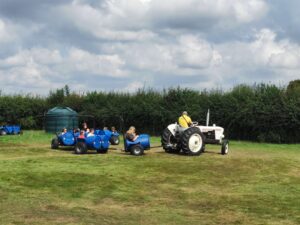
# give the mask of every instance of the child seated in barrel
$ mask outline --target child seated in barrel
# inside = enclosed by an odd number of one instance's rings
[[[67,129],[65,128],[63,128],[62,131],[61,135],[65,135],[63,134],[67,133]]]
[[[87,137],[95,136],[93,127],[88,134]]]
[[[82,130],[81,129],[80,134],[78,138],[83,139],[85,138],[85,132],[86,131]]]
[[[115,127],[113,126],[111,127],[111,131],[113,134],[117,133],[117,131]]]
[[[136,133],[136,130],[134,126],[131,126],[126,133],[126,136],[125,134],[126,139],[133,142],[139,137]]]

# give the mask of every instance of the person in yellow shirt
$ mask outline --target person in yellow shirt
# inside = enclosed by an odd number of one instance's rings
[[[178,122],[181,127],[186,128],[190,127],[192,124],[192,120],[188,115],[186,111],[183,112],[181,117],[179,117]]]

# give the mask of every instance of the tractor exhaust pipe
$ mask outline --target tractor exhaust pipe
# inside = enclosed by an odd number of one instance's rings
[[[208,109],[206,121],[206,126],[209,126],[210,112],[210,110]]]

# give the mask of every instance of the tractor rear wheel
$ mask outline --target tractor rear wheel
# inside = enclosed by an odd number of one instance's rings
[[[222,144],[221,153],[223,155],[224,155],[228,154],[229,150],[229,141],[227,140],[223,140]]]
[[[119,145],[120,141],[119,137],[117,136],[112,136],[110,139],[110,143],[113,145]]]
[[[140,156],[144,154],[144,150],[142,146],[138,144],[137,145],[133,145],[130,149],[130,153],[135,156]]]
[[[51,142],[51,149],[58,149],[59,147],[59,142],[57,138],[53,138]]]
[[[182,148],[185,153],[192,156],[201,154],[203,151],[205,145],[204,140],[204,136],[198,127],[191,127],[183,132],[181,139],[182,144]]]
[[[169,129],[167,127],[163,132],[162,134],[161,141],[163,148],[167,153],[179,153],[181,149],[179,144],[178,144],[176,139]]]
[[[87,147],[85,143],[83,142],[78,142],[75,146],[74,150],[75,154],[83,154],[87,153]]]

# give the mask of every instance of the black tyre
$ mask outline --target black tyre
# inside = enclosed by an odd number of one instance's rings
[[[51,149],[58,149],[59,147],[59,142],[57,138],[53,138],[51,142]]]
[[[6,135],[6,132],[3,130],[1,130],[0,133],[0,135]]]
[[[99,149],[98,148],[97,153],[102,154],[106,154],[108,151],[108,149]]]
[[[83,142],[78,142],[75,146],[74,152],[76,153],[74,154],[83,154],[87,153],[87,147],[85,143]]]
[[[144,150],[142,146],[140,145],[135,145],[130,148],[130,153],[135,156],[140,156],[144,154]]]
[[[206,152],[205,151],[205,144],[202,149],[202,153]]]
[[[181,149],[181,148],[173,134],[172,134],[168,128],[167,128],[163,131],[161,139],[161,143],[165,152],[170,153],[179,153]]]
[[[205,145],[204,139],[204,135],[201,132],[199,128],[195,127],[191,127],[184,131],[181,138],[182,149],[186,154],[191,155],[198,155],[202,153]]]
[[[119,136],[112,136],[110,139],[110,143],[113,145],[119,145],[120,141]]]
[[[221,154],[224,155],[228,154],[229,150],[229,141],[227,140],[223,140],[221,150]]]

